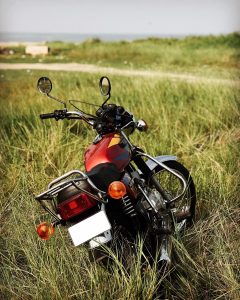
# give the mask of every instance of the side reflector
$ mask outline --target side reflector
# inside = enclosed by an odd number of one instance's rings
[[[126,193],[126,188],[124,184],[120,181],[115,181],[111,183],[108,188],[108,194],[109,194],[111,198],[116,199],[121,199]]]
[[[53,225],[46,222],[42,222],[44,223],[39,224],[36,229],[37,233],[40,238],[44,240],[48,240],[54,233],[54,229]]]

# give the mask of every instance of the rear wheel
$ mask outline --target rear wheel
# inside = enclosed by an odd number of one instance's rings
[[[187,183],[187,187],[185,192],[183,196],[179,199],[170,205],[177,231],[187,227],[191,225],[194,219],[195,213],[196,199],[196,195],[195,186],[192,178],[189,172],[182,164],[177,161],[167,161],[163,163],[168,167],[172,169],[180,175],[185,179]],[[169,172],[165,169],[158,165],[154,170],[154,176],[171,200],[182,192],[183,185],[180,179],[173,174]]]

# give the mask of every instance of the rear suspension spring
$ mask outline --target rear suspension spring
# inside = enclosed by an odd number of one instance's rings
[[[123,210],[125,214],[131,217],[135,217],[137,215],[130,198],[129,199],[128,195],[126,195],[122,198],[122,202]]]

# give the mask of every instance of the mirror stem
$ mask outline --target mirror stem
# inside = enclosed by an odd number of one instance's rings
[[[108,98],[103,102],[102,107],[103,109],[103,107],[108,100],[110,99],[111,95],[109,92]]]
[[[54,100],[63,104],[65,109],[67,108],[66,104],[67,103],[63,101],[50,95],[51,94],[46,94],[48,97]]]

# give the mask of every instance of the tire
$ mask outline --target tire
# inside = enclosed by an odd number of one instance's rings
[[[171,209],[173,214],[174,221],[177,228],[178,226],[180,231],[182,226],[185,228],[191,226],[195,216],[196,198],[196,192],[194,183],[192,178],[189,172],[182,164],[177,161],[172,160],[170,161],[165,161],[164,164],[175,171],[179,174],[182,175],[187,182],[187,188],[185,194],[179,199],[171,205]],[[181,180],[160,166],[158,165],[153,170],[155,174],[153,176],[157,179],[161,186],[164,190],[172,199],[177,196],[181,192],[182,188],[182,184]]]

